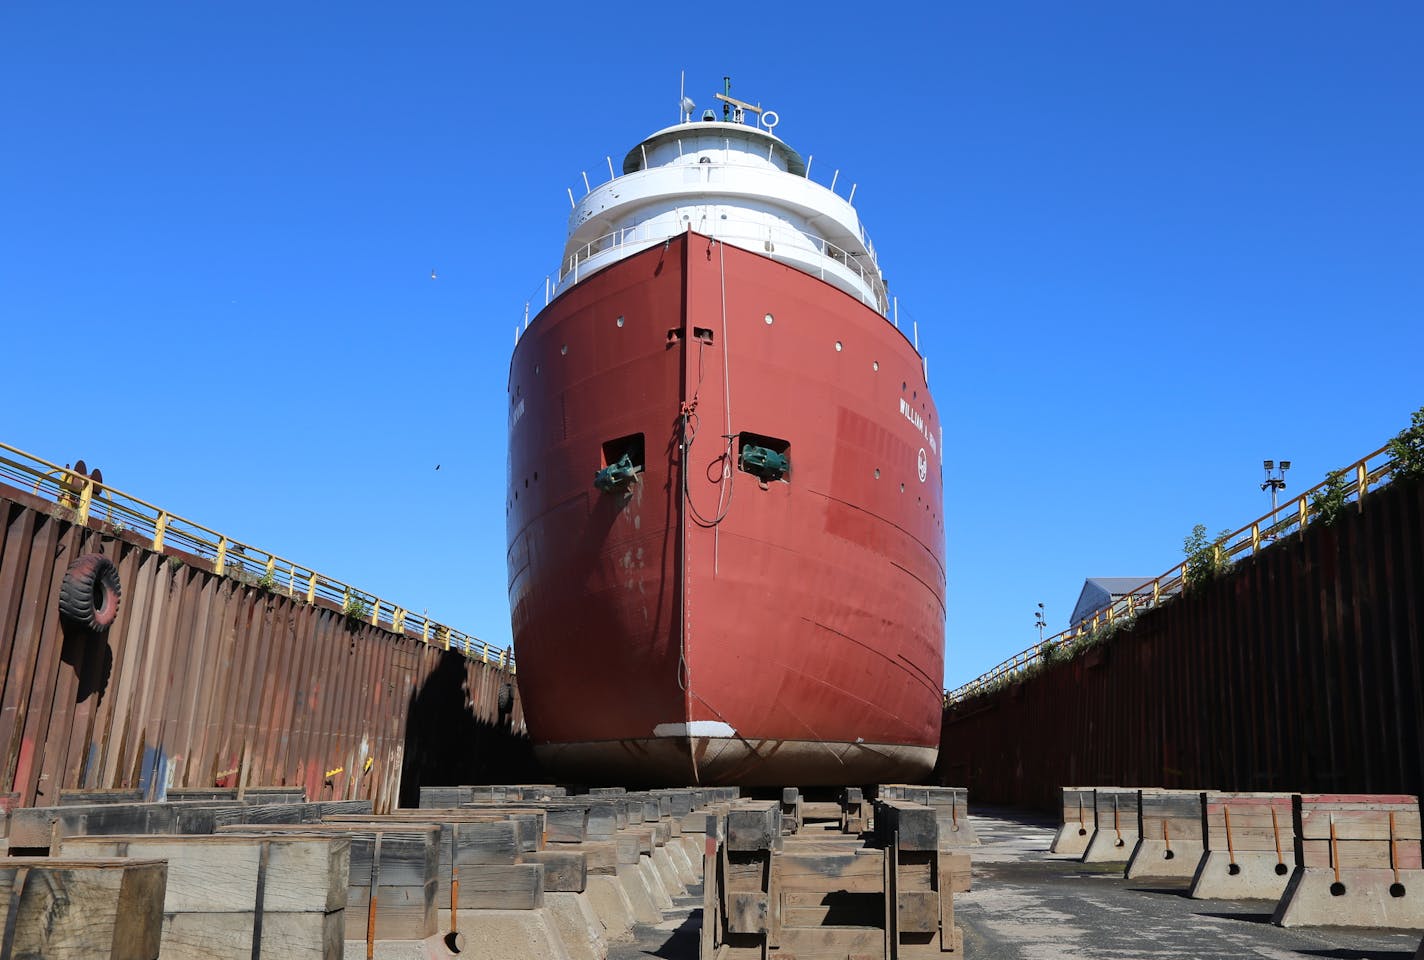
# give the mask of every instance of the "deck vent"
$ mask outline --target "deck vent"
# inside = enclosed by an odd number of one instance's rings
[[[746,432],[739,434],[739,449],[738,468],[751,474],[764,484],[769,482],[785,480],[790,471],[789,441],[782,439]]]
[[[602,445],[602,467],[595,473],[594,486],[604,493],[624,491],[631,482],[637,481],[644,468],[644,435],[639,433],[608,441]]]

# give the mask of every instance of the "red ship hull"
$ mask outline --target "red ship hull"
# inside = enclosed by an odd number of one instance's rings
[[[910,780],[932,769],[939,739],[945,614],[940,426],[917,351],[887,319],[836,288],[772,260],[689,231],[582,280],[545,308],[520,339],[510,366],[509,592],[521,698],[536,751],[552,775],[578,782],[816,785]],[[790,473],[766,483],[738,467],[743,432],[786,445]],[[625,488],[604,492],[593,485],[594,474],[641,435],[642,474]]]

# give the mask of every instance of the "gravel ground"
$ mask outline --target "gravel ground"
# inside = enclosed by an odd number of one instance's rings
[[[1010,811],[985,811],[971,818],[984,845],[973,848],[973,891],[955,897],[956,919],[965,932],[965,960],[1312,960],[1414,960],[1420,933],[1321,928],[1283,929],[1269,924],[1273,901],[1195,901],[1186,897],[1186,883],[1125,881],[1120,866],[1080,864],[1076,859],[1046,853],[1057,824]],[[676,902],[676,910],[657,926],[638,925],[635,941],[610,945],[609,960],[698,960],[701,914],[701,887]]]

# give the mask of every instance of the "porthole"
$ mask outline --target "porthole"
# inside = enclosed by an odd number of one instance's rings
[[[878,480],[881,476],[881,472],[879,468],[874,469],[874,478]]]
[[[841,352],[843,349],[843,345],[841,341],[837,340],[834,345],[836,352]]]
[[[566,344],[561,345],[561,355],[567,355],[568,349],[567,343]]]
[[[617,317],[616,322],[617,327],[622,328],[625,324],[625,317],[621,315]]]
[[[539,364],[536,364],[534,368],[534,376],[539,376],[541,368]]]
[[[764,319],[766,324],[769,325],[773,324],[774,318],[771,313],[766,313]]]
[[[878,371],[879,367],[878,361],[872,361],[872,367],[873,371]]]
[[[533,479],[536,483],[539,479],[539,475],[537,471],[536,470],[533,475]]]
[[[907,389],[907,383],[903,381],[902,382],[902,392]]]
[[[905,485],[903,482],[899,485],[900,493],[904,493],[905,489]]]

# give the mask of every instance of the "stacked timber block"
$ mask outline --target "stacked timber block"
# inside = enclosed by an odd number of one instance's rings
[[[1233,793],[1208,791],[1200,794],[1202,825],[1203,855],[1193,878],[1189,896],[1196,899],[1261,899],[1278,900],[1284,892],[1291,875],[1295,836],[1291,793]]]
[[[1420,810],[1416,795],[1356,795],[1296,794],[1292,799],[1292,815],[1295,837],[1295,867],[1272,921],[1281,926],[1356,926],[1424,929],[1424,871],[1421,867]]]
[[[163,960],[341,960],[351,845],[344,837],[223,834],[206,836],[83,836],[63,839],[61,853],[73,863],[82,858],[134,857],[144,861],[167,861],[167,883],[162,902],[161,949]]]
[[[943,852],[946,845],[940,834],[942,822],[936,807],[905,801],[883,801],[876,806],[876,831],[885,847],[887,862],[886,913],[890,926],[885,940],[893,957],[934,956],[940,953],[963,955],[962,930],[954,924],[953,901],[954,882],[951,857]]]
[[[962,954],[962,937],[953,923],[953,906],[935,808],[902,800],[883,800],[876,804],[874,838],[816,832],[787,833],[783,828],[783,803],[774,800],[730,802],[725,818],[710,819],[706,856],[701,954],[702,960],[764,957],[772,954],[808,958],[931,957]]]
[[[929,786],[902,784],[888,784],[879,786],[877,793],[881,799],[903,800],[935,808],[940,822],[940,844],[945,848],[979,845],[979,840],[968,815],[967,788],[950,786]]]
[[[1096,827],[1081,857],[1081,863],[1127,863],[1138,841],[1138,808],[1139,792],[1138,788],[1100,787],[1093,790],[1094,812]]]
[[[855,835],[866,832],[869,828],[870,819],[869,806],[861,787],[847,787],[843,792],[841,800],[841,829],[843,833]]]
[[[1193,878],[1205,851],[1203,835],[1202,796],[1199,791],[1171,790],[1139,790],[1137,832],[1138,840],[1125,869],[1126,879],[1159,878]]]
[[[113,859],[62,859],[0,858],[0,904],[6,912],[0,920],[0,949],[5,957],[57,960],[158,960],[168,868],[163,860],[131,858]]]
[[[1096,815],[1093,797],[1094,787],[1061,787],[1062,823],[1050,846],[1050,853],[1080,856],[1086,849],[1096,829]]]

